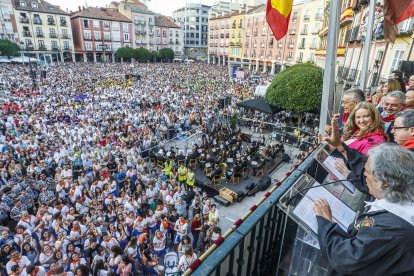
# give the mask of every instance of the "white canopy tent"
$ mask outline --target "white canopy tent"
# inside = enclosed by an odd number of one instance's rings
[[[39,60],[35,58],[31,58],[24,56],[19,56],[21,57],[16,57],[10,60],[11,62],[22,63],[35,62],[35,63],[39,62]]]

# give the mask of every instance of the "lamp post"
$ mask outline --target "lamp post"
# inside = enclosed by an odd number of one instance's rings
[[[22,52],[22,61],[24,65],[24,49],[28,55],[28,61],[30,70],[30,74],[32,79],[32,92],[37,87],[36,80],[36,73],[33,69],[31,62],[30,63],[29,49],[28,49],[30,45],[34,45],[30,42],[26,44],[24,42],[20,42],[21,47],[23,51]]]

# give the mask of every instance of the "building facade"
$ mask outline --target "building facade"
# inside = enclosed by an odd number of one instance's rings
[[[155,17],[155,50],[159,50],[163,48],[171,48],[174,52],[177,58],[181,57],[184,53],[183,36],[184,38],[183,31],[178,25],[173,22],[168,17],[160,15]]]
[[[208,34],[209,20],[208,15],[211,7],[206,5],[198,4],[192,4],[188,3],[185,7],[179,9],[173,12],[172,17],[174,22],[178,25],[183,29],[184,39],[184,56],[190,58],[199,59],[203,59],[207,57],[208,45]]]
[[[378,5],[375,11],[373,34],[373,38],[369,47],[371,47],[368,68],[369,73],[366,80],[367,87],[371,87],[376,86],[379,82],[387,80],[393,70],[399,70],[402,61],[413,61],[412,47],[413,43],[412,35],[414,30],[414,17],[408,19],[402,22],[398,26],[398,36],[393,44],[389,43],[384,40],[384,17],[382,7]],[[337,81],[343,83],[348,86],[358,86],[361,81],[361,70],[364,45],[363,45],[367,29],[368,11],[368,5],[358,5],[353,7],[354,14],[353,15],[352,30],[346,38],[347,48],[344,62],[338,64]],[[414,72],[409,72],[407,77]]]
[[[131,20],[133,24],[133,43],[132,47],[137,48],[142,47],[152,51],[156,50],[155,27],[155,20],[156,14],[148,9],[148,7],[143,3],[137,0],[123,0],[119,2],[111,2],[108,8],[113,8],[118,10],[122,14]]]
[[[209,35],[208,58],[208,62],[214,64],[221,64],[225,65],[228,60],[229,51],[230,31],[230,26],[231,14],[226,14],[224,11],[221,15],[210,17],[209,22]]]
[[[55,6],[43,0],[14,0],[14,16],[16,19],[16,27],[18,34],[18,41],[27,55],[35,57],[39,59],[41,63],[48,63],[68,61],[73,61],[73,48],[72,29],[69,14],[61,10],[59,6]]]
[[[323,10],[324,0],[315,0],[310,2],[304,2],[301,6],[302,13],[299,22],[296,50],[295,59],[296,63],[303,63],[307,62],[314,63],[315,61],[315,51],[319,46],[319,36],[318,34],[322,27],[324,19],[324,15]]]
[[[71,14],[71,21],[73,32],[76,61],[92,62],[103,61],[115,61],[115,52],[122,47],[133,47],[133,29],[131,20],[123,15],[115,9],[88,7],[79,10]]]
[[[12,0],[0,0],[0,38],[3,39],[8,39],[14,42],[16,42],[17,34],[17,28],[14,15]]]

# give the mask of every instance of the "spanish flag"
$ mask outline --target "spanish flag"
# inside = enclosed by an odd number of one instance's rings
[[[398,24],[407,19],[414,16],[414,0],[384,0],[384,11],[383,9],[384,17],[384,32],[385,40],[388,42],[394,43],[398,32],[398,28],[397,24]]]
[[[285,36],[287,32],[291,13],[293,4],[293,0],[268,0],[267,4],[266,15],[266,19],[269,25],[272,30],[276,40],[279,40]]]

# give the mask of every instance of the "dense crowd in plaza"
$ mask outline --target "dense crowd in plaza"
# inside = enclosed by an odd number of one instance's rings
[[[106,64],[66,64],[48,68],[45,79],[38,73],[34,90],[29,66],[0,65],[1,86],[0,149],[0,173],[1,190],[0,213],[1,226],[0,251],[0,269],[4,275],[87,275],[88,271],[94,275],[110,275],[162,274],[164,269],[163,260],[166,253],[171,251],[179,254],[178,271],[185,271],[192,262],[220,237],[219,215],[216,207],[206,193],[194,188],[195,176],[186,159],[196,159],[202,169],[212,178],[217,174],[223,174],[228,180],[234,175],[239,175],[247,165],[247,160],[258,163],[257,171],[268,156],[275,156],[284,149],[260,140],[245,148],[242,144],[240,131],[232,130],[224,121],[236,111],[253,120],[275,119],[262,116],[250,111],[237,110],[236,101],[251,97],[258,82],[253,79],[231,80],[226,68],[203,64]],[[188,154],[171,146],[168,141],[185,133],[201,133]],[[218,99],[232,94],[232,104],[222,109],[218,108]],[[139,74],[142,80],[124,79],[126,74]],[[234,159],[232,169],[221,167],[230,158]],[[265,84],[271,78],[262,78]]]

